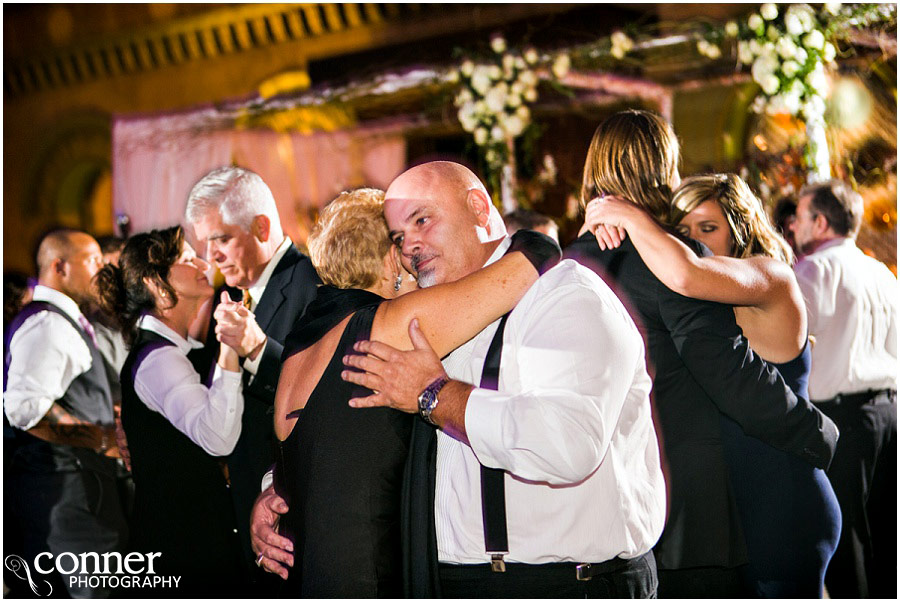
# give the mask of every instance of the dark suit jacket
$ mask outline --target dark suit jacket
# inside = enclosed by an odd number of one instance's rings
[[[249,518],[253,503],[260,492],[261,479],[274,463],[273,403],[281,369],[281,357],[285,339],[303,313],[307,305],[316,295],[316,289],[321,282],[309,258],[291,245],[276,267],[254,311],[257,322],[268,337],[256,376],[251,380],[248,372],[243,373],[244,410],[242,417],[242,431],[234,450],[227,460],[238,526],[246,554],[250,557]],[[215,324],[212,320],[204,351],[205,361],[211,366],[218,352],[215,334]],[[226,287],[232,299],[240,300],[242,294],[240,290]]]
[[[829,465],[838,436],[834,425],[806,399],[797,398],[777,372],[751,350],[735,321],[732,306],[688,298],[671,291],[651,273],[628,238],[618,249],[601,251],[592,233],[585,233],[568,248],[564,254],[595,270],[620,296],[645,338],[653,385],[654,411],[667,465],[669,500],[667,524],[655,551],[659,568],[733,567],[748,561],[734,498],[729,484],[719,423],[721,413],[736,421],[746,433],[823,469]],[[688,240],[699,253],[706,247]]]

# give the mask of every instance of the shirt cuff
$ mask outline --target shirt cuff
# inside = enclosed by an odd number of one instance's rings
[[[263,476],[261,482],[261,491],[264,491],[269,488],[273,484],[274,480],[274,471],[269,469]]]
[[[40,398],[30,402],[24,402],[17,406],[12,411],[10,403],[5,409],[7,418],[11,426],[26,431],[34,427],[43,419],[53,406],[54,400],[47,398]]]
[[[241,383],[241,371],[232,371],[223,369],[217,362],[213,375],[213,383],[221,381],[223,387],[228,388],[234,387],[235,388],[239,387]]]
[[[267,336],[255,359],[245,358],[242,368],[254,376],[257,374],[261,360],[265,352],[265,349],[268,342],[268,338]]]
[[[465,418],[466,433],[471,447],[480,463],[490,468],[502,468],[502,449],[492,449],[503,442],[502,425],[502,416],[507,407],[508,396],[489,389],[475,388],[470,393],[467,404]]]

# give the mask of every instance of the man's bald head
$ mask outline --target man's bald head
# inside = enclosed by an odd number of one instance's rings
[[[39,244],[36,258],[39,284],[55,289],[80,302],[93,295],[91,280],[102,265],[103,261],[99,245],[93,237],[82,231],[67,229],[59,229],[46,234]]]
[[[474,173],[464,166],[453,162],[437,161],[413,167],[396,178],[387,189],[385,197],[385,215],[393,241],[400,247],[406,267],[418,275],[420,287],[455,280],[482,267],[498,244],[506,236],[506,229],[484,186]]]

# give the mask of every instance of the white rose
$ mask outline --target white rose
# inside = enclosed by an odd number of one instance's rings
[[[470,77],[473,72],[475,67],[474,63],[470,60],[465,60],[460,67],[460,72],[466,77]]]
[[[447,74],[445,79],[448,83],[455,84],[459,82],[460,78],[460,73],[455,69],[451,69]]]
[[[571,60],[568,54],[563,53],[563,54],[558,55],[554,61],[551,69],[554,75],[559,79],[563,78],[569,71],[571,64]]]
[[[622,59],[625,55],[625,51],[622,47],[618,46],[612,46],[611,51],[610,49],[610,54],[617,59]]]
[[[808,52],[803,48],[798,46],[796,49],[794,58],[798,63],[802,65],[806,63],[808,56]]]
[[[763,81],[773,74],[779,66],[779,62],[777,58],[773,58],[767,55],[761,55],[756,58],[751,67],[751,73],[754,80],[761,85],[763,85]]]
[[[791,78],[800,70],[800,66],[797,62],[792,60],[787,60],[782,65],[782,71],[786,77]]]
[[[503,129],[498,125],[492,128],[490,134],[491,139],[497,142],[505,140],[505,133]]]
[[[739,33],[739,27],[736,21],[732,20],[726,23],[725,28],[725,32],[727,36],[732,37],[736,37]]]
[[[722,54],[721,50],[718,45],[713,44],[709,44],[706,55],[709,58],[714,60],[720,58]]]
[[[778,10],[776,5],[772,3],[766,3],[760,6],[760,14],[763,19],[771,21],[778,17]]]
[[[785,99],[783,94],[779,94],[771,97],[766,105],[766,113],[770,115],[775,115],[787,113],[789,112],[786,106]]]
[[[748,19],[748,26],[751,30],[755,32],[759,32],[764,26],[764,22],[762,18],[759,14],[753,13]]]
[[[490,78],[494,80],[498,80],[502,78],[503,74],[502,69],[497,65],[493,65],[489,67],[489,74]]]
[[[469,103],[473,100],[473,96],[471,92],[468,88],[465,88],[456,95],[455,102],[456,106],[462,106]]]
[[[477,127],[477,120],[475,114],[475,105],[471,102],[463,105],[459,110],[457,114],[460,122],[465,130],[471,132]]]
[[[751,53],[755,56],[761,53],[762,49],[761,45],[756,38],[749,41],[749,46]]]
[[[499,158],[498,153],[493,149],[488,149],[485,154],[485,159],[488,164],[493,164],[497,162]]]
[[[490,88],[492,83],[489,69],[484,66],[480,65],[474,68],[471,78],[471,86],[478,94],[483,96]]]
[[[509,91],[510,95],[517,95],[521,96],[525,90],[525,86],[519,81],[515,81],[510,87]]]
[[[838,2],[825,2],[824,5],[824,10],[832,15],[836,15],[840,12],[842,3]]]
[[[634,42],[627,34],[620,30],[612,33],[611,36],[611,42],[613,46],[621,48],[625,53],[629,51],[633,48]]]
[[[478,127],[474,132],[474,140],[477,145],[482,146],[488,141],[488,132],[486,128],[482,127]]]
[[[754,55],[750,48],[750,44],[746,41],[738,41],[738,59],[740,63],[748,65],[752,63],[754,59]]]
[[[495,53],[501,54],[505,51],[507,47],[505,39],[501,36],[494,36],[491,40],[490,44]]]
[[[480,116],[489,116],[490,113],[486,104],[484,100],[479,100],[474,103],[474,111],[475,115]]]
[[[514,68],[515,64],[515,57],[509,53],[503,55],[502,60],[502,66],[504,70],[510,71]]]
[[[526,60],[521,57],[517,57],[516,56],[514,64],[517,70],[523,70],[527,67]]]
[[[520,73],[517,80],[527,87],[533,87],[537,85],[538,81],[537,75],[534,71],[530,70],[525,70]]]
[[[790,115],[795,115],[800,111],[802,95],[804,91],[801,83],[799,94],[793,85],[787,92],[779,95],[783,97],[785,109]]]
[[[506,120],[504,129],[507,135],[514,137],[519,136],[524,131],[525,125],[521,119],[517,115],[513,115]]]
[[[697,43],[697,49],[699,53],[705,56],[708,49],[710,45],[706,39],[700,39]]]
[[[522,104],[522,97],[518,94],[510,93],[506,98],[506,105],[510,107],[515,108]]]
[[[814,69],[806,76],[806,82],[815,93],[823,96],[827,93],[828,80],[824,68],[821,63],[818,63]]]
[[[824,99],[820,96],[812,95],[803,106],[803,112],[807,119],[814,119],[819,118],[824,114],[826,107]]]
[[[770,96],[777,92],[780,84],[778,77],[772,73],[770,73],[757,80],[763,91]]]
[[[518,107],[515,114],[518,118],[527,124],[530,120],[530,111],[527,106],[521,105],[523,106]]]
[[[485,102],[491,113],[498,113],[503,110],[506,103],[506,99],[507,91],[505,85],[497,85],[490,89],[489,91],[485,96]]]
[[[528,64],[532,65],[538,62],[539,57],[538,52],[533,48],[528,48],[525,52],[524,57],[525,62]]]
[[[791,37],[783,36],[775,42],[775,49],[779,56],[786,60],[794,58],[797,48]]]
[[[782,35],[778,28],[773,25],[769,25],[767,28],[766,33],[768,39],[773,42],[779,39]]]
[[[825,42],[824,34],[818,29],[814,29],[803,38],[803,43],[807,48],[820,50],[823,49]]]
[[[753,112],[757,114],[761,114],[764,110],[766,106],[766,101],[765,96],[759,95],[754,100],[750,107]]]
[[[523,94],[524,99],[528,102],[535,102],[538,97],[537,90],[533,87],[525,90]]]
[[[836,56],[836,49],[834,45],[830,42],[826,42],[823,52],[823,56],[825,61],[830,63],[833,62]]]
[[[799,36],[811,30],[815,25],[816,19],[814,10],[808,4],[792,4],[787,10],[785,14],[785,27],[790,35]]]

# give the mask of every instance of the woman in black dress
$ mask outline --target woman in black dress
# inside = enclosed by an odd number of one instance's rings
[[[98,275],[98,285],[105,308],[118,318],[131,347],[121,373],[122,397],[122,424],[128,440],[135,490],[130,549],[142,553],[161,553],[154,563],[155,575],[178,578],[177,587],[129,590],[141,596],[206,597],[231,597],[240,594],[245,581],[232,504],[223,470],[217,458],[229,454],[239,438],[243,405],[237,352],[223,344],[210,386],[205,385],[186,354],[197,345],[187,334],[202,307],[214,293],[205,275],[208,266],[184,240],[181,226],[133,236],[125,245],[118,267],[108,264]]]
[[[341,379],[342,359],[358,340],[373,338],[400,348],[412,348],[407,328],[414,317],[438,354],[448,354],[512,308],[539,275],[532,263],[559,256],[559,248],[547,237],[528,231],[516,235],[507,254],[491,265],[461,280],[412,292],[416,283],[402,267],[398,249],[391,242],[382,214],[383,192],[365,188],[338,196],[323,212],[308,242],[311,258],[324,283],[285,345],[284,363],[275,402],[275,431],[280,444],[275,480],[276,489],[291,509],[281,517],[280,531],[294,543],[294,560],[283,595],[290,597],[402,597],[400,534],[400,496],[413,416],[386,408],[359,411],[348,406],[349,399],[368,393]],[[493,233],[498,241],[506,230]]]

